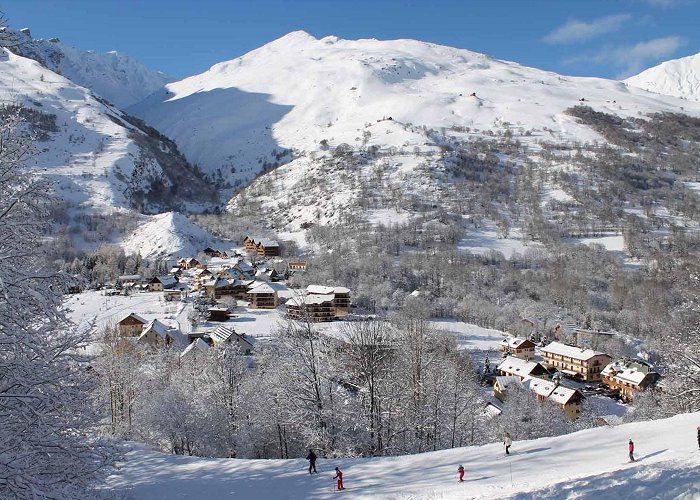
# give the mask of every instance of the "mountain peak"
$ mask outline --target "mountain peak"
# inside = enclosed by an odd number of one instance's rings
[[[318,42],[319,40],[312,35],[305,31],[301,30],[297,30],[288,33],[274,40],[263,46],[292,46],[300,44]]]
[[[646,70],[624,81],[630,85],[653,92],[693,100],[700,101],[700,53],[667,61]]]

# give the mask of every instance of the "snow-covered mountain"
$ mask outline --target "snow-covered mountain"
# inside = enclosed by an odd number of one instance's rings
[[[678,415],[669,419],[595,428],[557,437],[525,441],[515,438],[511,456],[505,458],[501,443],[395,457],[340,459],[321,459],[317,462],[318,474],[309,476],[305,459],[269,460],[216,459],[178,456],[154,452],[141,447],[128,452],[120,474],[109,477],[107,489],[137,499],[203,498],[277,499],[319,499],[335,497],[333,474],[334,467],[339,466],[344,473],[345,497],[356,499],[384,498],[389,499],[446,499],[483,498],[493,499],[586,498],[627,499],[631,498],[682,499],[699,498],[700,453],[694,438],[700,413]],[[637,463],[627,463],[627,439],[635,440]],[[457,482],[457,468],[462,463],[465,468],[465,483]]]
[[[173,79],[161,72],[150,69],[141,63],[127,56],[114,51],[103,53],[78,49],[54,38],[48,40],[32,38],[27,29],[10,33],[17,38],[18,44],[12,49],[18,54],[35,60],[47,68],[65,77],[76,84],[87,88],[116,106],[123,109],[143,99]]]
[[[145,218],[142,224],[130,235],[125,238],[121,244],[127,254],[140,254],[143,258],[152,259],[166,257],[195,256],[205,248],[213,243],[211,235],[191,222],[182,214],[175,212],[169,212]]]
[[[20,56],[5,49],[0,49],[0,100],[9,105],[20,104],[24,107],[22,119],[39,137],[37,154],[29,164],[40,173],[55,181],[58,194],[72,207],[108,212],[116,208],[135,208],[141,211],[155,211],[215,199],[211,189],[194,171],[170,140],[121,112],[96,96],[89,90],[50,70],[34,60]]]
[[[667,61],[629,78],[624,81],[630,85],[661,94],[679,97],[691,100],[700,101],[700,53],[694,55]]]
[[[425,148],[424,133],[407,129],[406,124],[430,128],[459,126],[484,131],[509,126],[516,132],[547,128],[566,139],[591,142],[599,136],[562,112],[582,99],[597,110],[628,116],[656,111],[677,111],[684,104],[673,98],[660,98],[623,83],[604,79],[567,77],[460,49],[412,40],[343,40],[333,36],[319,39],[299,30],[235,59],[217,64],[204,73],[167,84],[162,91],[131,108],[132,112],[174,139],[191,162],[199,164],[206,172],[241,183],[251,179],[267,166],[287,162],[284,151],[309,152],[344,143],[354,146],[364,141],[383,147]]]

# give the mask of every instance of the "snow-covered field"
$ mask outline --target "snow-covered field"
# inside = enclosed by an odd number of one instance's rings
[[[508,334],[502,331],[480,327],[480,326],[457,321],[444,319],[440,319],[431,321],[431,326],[437,330],[443,331],[454,336],[460,348],[485,351],[489,351],[498,350],[500,341],[504,339]]]
[[[515,229],[511,230],[508,238],[499,238],[495,224],[487,222],[481,229],[468,229],[463,239],[459,241],[457,247],[462,250],[467,250],[477,254],[483,254],[491,250],[501,252],[505,258],[510,258],[516,253],[524,254],[529,249],[541,249],[545,248],[539,242],[529,242],[527,245],[523,242],[521,233],[519,229]]]
[[[344,471],[345,498],[420,499],[510,498],[519,499],[599,498],[604,499],[691,499],[700,497],[700,453],[695,437],[700,413],[679,415],[665,420],[626,424],[614,427],[601,427],[563,436],[521,442],[514,435],[513,455],[505,458],[502,445],[494,444],[398,457],[359,459],[320,459],[317,465],[319,475],[308,476],[305,459],[270,460],[208,459],[168,455],[133,446],[119,472],[108,479],[108,492],[134,499],[313,499],[334,498],[333,467],[338,466]],[[635,440],[637,463],[627,463],[627,440]],[[465,483],[457,482],[457,468],[460,463],[466,468]]]
[[[68,296],[64,303],[68,318],[76,324],[93,324],[98,333],[108,326],[113,326],[119,321],[131,313],[135,313],[147,320],[159,319],[171,323],[178,323],[181,328],[187,328],[186,314],[182,314],[187,304],[182,302],[165,302],[162,298],[162,293],[154,292],[134,293],[128,296],[105,296],[99,291],[90,290],[82,293]]]
[[[625,248],[624,243],[624,239],[623,235],[610,235],[606,236],[594,237],[577,239],[576,242],[587,245],[594,244],[602,245],[604,247],[609,251],[618,252],[624,252]]]

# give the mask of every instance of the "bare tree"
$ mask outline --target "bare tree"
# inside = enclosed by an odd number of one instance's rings
[[[63,287],[62,277],[49,269],[39,250],[48,227],[48,208],[51,200],[49,184],[26,171],[23,164],[32,155],[32,138],[19,132],[20,111],[0,113],[0,422],[0,497],[52,498],[63,497],[77,498],[84,495],[98,474],[110,461],[110,448],[91,437],[97,419],[88,396],[93,386],[91,372],[83,349],[88,340],[86,331],[77,331],[67,322],[60,309]]]

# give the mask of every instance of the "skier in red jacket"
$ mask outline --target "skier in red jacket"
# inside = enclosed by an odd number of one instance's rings
[[[464,467],[461,465],[460,464],[458,469],[459,475],[459,481],[462,482],[464,481],[463,476],[464,478]]]
[[[629,452],[629,458],[631,462],[634,462],[635,460],[634,455],[633,457],[634,451],[634,444],[632,440],[630,439],[628,444]]]
[[[338,490],[342,490],[344,489],[343,482],[343,474],[341,470],[337,467],[335,467],[336,475],[333,479],[337,479],[337,488]]]

